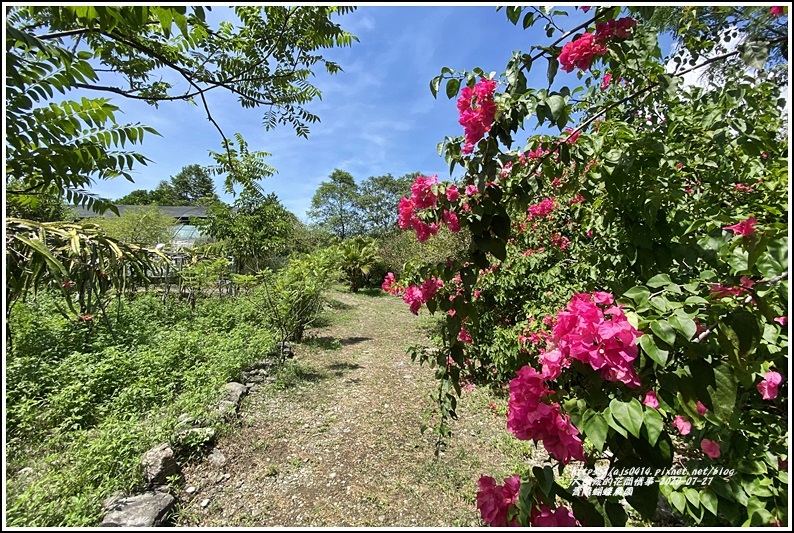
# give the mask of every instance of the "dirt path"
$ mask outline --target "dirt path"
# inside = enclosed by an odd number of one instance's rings
[[[461,420],[453,425],[453,440],[440,460],[434,457],[433,433],[419,434],[423,411],[433,405],[428,395],[434,388],[433,369],[411,363],[405,347],[423,340],[418,320],[399,299],[334,292],[331,297],[338,302],[327,327],[310,330],[304,343],[295,346],[294,373],[281,376],[277,382],[255,389],[242,404],[240,426],[218,441],[215,451],[202,463],[185,468],[177,521],[177,526],[481,526],[474,502],[477,478],[482,474],[507,476],[512,462],[524,460],[531,448],[504,432],[504,417],[496,415],[489,403],[495,401],[484,389],[466,393],[460,404]]]

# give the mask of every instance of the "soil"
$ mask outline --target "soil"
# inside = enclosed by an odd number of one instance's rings
[[[399,298],[333,291],[333,308],[326,316],[326,325],[309,330],[303,342],[293,346],[296,358],[282,369],[275,382],[255,387],[241,405],[239,425],[219,439],[214,450],[199,463],[184,467],[175,521],[176,526],[353,526],[483,526],[474,501],[480,475],[494,476],[499,482],[513,472],[517,464],[542,460],[546,453],[516,439],[505,430],[506,399],[480,387],[464,392],[458,406],[459,419],[452,423],[453,436],[445,450],[436,458],[434,432],[419,433],[425,411],[434,407],[430,395],[436,388],[432,367],[412,363],[405,349],[414,344],[430,345],[422,317],[413,316]]]

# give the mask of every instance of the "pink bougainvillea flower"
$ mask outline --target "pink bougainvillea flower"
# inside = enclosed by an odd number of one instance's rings
[[[478,193],[479,192],[477,186],[473,184],[470,184],[466,186],[465,190],[465,194],[468,196],[472,196]]]
[[[484,521],[491,526],[496,527],[503,527],[507,526],[507,516],[510,506],[515,504],[520,487],[520,475],[515,475],[504,480],[504,485],[498,485],[495,479],[489,476],[482,476],[478,482],[478,490],[476,494],[476,504]]]
[[[686,420],[683,416],[679,415],[674,418],[673,424],[678,430],[681,435],[686,435],[690,433],[691,429],[691,423]]]
[[[718,443],[714,441],[707,439],[703,439],[700,444],[701,448],[706,455],[712,460],[720,457],[721,453],[720,447]]]
[[[437,184],[437,175],[429,176],[429,177],[420,175],[415,180],[411,188],[411,199],[415,207],[421,209],[436,207],[437,195],[432,192],[432,186]]]
[[[785,316],[780,316],[773,319],[774,321],[782,326],[786,326],[787,324],[787,317]]]
[[[752,235],[755,231],[754,225],[758,222],[754,217],[750,217],[744,221],[738,223],[733,225],[724,227],[723,229],[733,231],[735,235],[747,236]]]
[[[587,12],[593,7],[591,6],[579,6],[579,8],[581,11],[586,13]]]
[[[571,72],[576,67],[583,71],[589,69],[595,56],[603,55],[607,53],[606,46],[596,41],[595,35],[591,33],[584,33],[580,38],[569,42],[564,45],[558,59],[564,71]]]
[[[458,340],[466,344],[472,344],[473,340],[470,334],[466,329],[467,328],[462,327],[458,335]]]
[[[580,131],[576,131],[572,128],[570,127],[566,127],[565,130],[569,135],[565,142],[568,144],[575,144],[576,141],[579,137],[581,133]]]
[[[395,285],[396,281],[394,274],[392,272],[388,272],[382,284],[382,289],[387,292],[393,295],[397,295],[401,294],[403,289],[399,286]]]
[[[734,189],[741,192],[746,192],[748,193],[753,191],[752,187],[750,187],[741,183],[738,183],[734,185]]]
[[[79,320],[83,322],[88,322],[93,320],[93,315],[89,314],[85,314],[78,317],[78,321]]]
[[[449,185],[446,189],[446,196],[449,202],[456,202],[459,197],[459,192],[456,186],[454,185]]]
[[[657,409],[659,408],[659,404],[657,396],[654,391],[648,391],[643,402],[644,405]]]
[[[785,14],[785,6],[771,6],[770,8],[770,12],[773,16],[777,18]]]
[[[638,24],[636,20],[630,17],[622,17],[624,18],[599,23],[596,25],[595,38],[597,42],[603,42],[613,38],[624,39],[630,37],[632,28]]]
[[[67,290],[73,288],[76,284],[75,282],[70,280],[66,280],[61,283],[62,287]]]
[[[708,409],[702,402],[698,401],[696,405],[697,411],[699,415],[704,416]]]
[[[474,87],[464,87],[457,102],[457,107],[460,114],[459,122],[464,128],[465,143],[462,149],[462,154],[469,154],[473,152],[474,146],[491,128],[497,109],[493,96],[497,85],[497,81],[482,78]]]
[[[541,502],[538,506],[534,507],[530,515],[530,524],[534,527],[573,527],[581,525],[570,510],[563,506],[558,507],[553,511],[546,505]]]
[[[528,215],[527,220],[531,220],[534,218],[538,218],[545,217],[551,214],[557,206],[556,199],[552,197],[550,198],[546,198],[541,202],[528,206]]]
[[[416,286],[411,285],[406,289],[404,294],[403,299],[405,303],[409,304],[411,313],[417,315],[420,308],[423,302],[422,297],[422,292],[420,288]]]
[[[739,287],[727,287],[721,284],[712,284],[710,288],[710,293],[717,298],[721,298],[729,296],[738,296],[746,293],[746,289]]]
[[[456,233],[460,231],[460,225],[459,220],[455,212],[444,210],[442,217],[444,221],[447,225],[451,232]]]
[[[602,90],[606,90],[609,86],[612,78],[612,74],[610,73],[606,73],[608,74],[605,74],[602,81],[601,88]]]
[[[770,371],[765,374],[764,380],[757,385],[758,390],[764,400],[768,400],[775,399],[778,394],[778,387],[782,380],[782,375],[775,371]]]

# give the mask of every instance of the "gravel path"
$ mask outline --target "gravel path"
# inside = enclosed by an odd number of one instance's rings
[[[479,475],[509,475],[511,461],[527,456],[527,445],[511,438],[504,430],[504,418],[495,414],[489,393],[478,390],[465,394],[459,405],[460,420],[453,425],[453,439],[441,458],[434,458],[433,433],[419,434],[424,410],[433,406],[428,394],[436,387],[431,368],[412,364],[405,348],[423,339],[418,318],[410,314],[401,299],[335,292],[332,297],[339,302],[328,327],[310,330],[304,343],[295,346],[295,362],[302,371],[294,386],[281,390],[272,383],[253,390],[242,405],[240,426],[218,441],[216,448],[202,462],[184,468],[176,526],[481,526],[474,500]]]

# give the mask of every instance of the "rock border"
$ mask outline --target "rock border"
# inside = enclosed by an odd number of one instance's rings
[[[143,469],[144,492],[130,495],[118,491],[107,498],[102,506],[105,513],[99,525],[105,527],[111,526],[124,527],[170,527],[169,521],[177,498],[170,494],[169,478],[180,475],[181,469],[172,446],[179,448],[188,443],[203,445],[215,439],[215,429],[203,425],[206,421],[197,420],[187,414],[183,414],[178,417],[171,443],[162,443],[146,451],[141,457],[140,463]],[[284,342],[265,358],[256,362],[240,374],[242,383],[234,381],[225,384],[225,396],[219,401],[214,413],[225,422],[230,422],[238,416],[242,399],[263,382],[276,381],[269,373],[279,364],[273,359],[284,361],[288,357],[295,357],[290,343]],[[219,460],[223,456],[217,448],[213,448],[206,455],[211,460]]]

